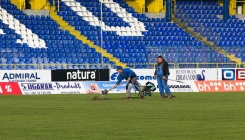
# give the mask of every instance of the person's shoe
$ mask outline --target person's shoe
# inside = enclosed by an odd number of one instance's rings
[[[167,97],[168,99],[172,98],[172,94],[171,94]]]
[[[145,99],[144,96],[140,96],[140,99]]]
[[[165,95],[162,95],[161,98],[165,98]]]
[[[126,97],[125,100],[131,100],[133,98],[129,97]]]

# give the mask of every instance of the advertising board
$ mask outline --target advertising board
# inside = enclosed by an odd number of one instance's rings
[[[51,71],[49,70],[5,70],[1,70],[0,73],[0,82],[32,82],[30,83],[37,82],[51,82]]]
[[[109,77],[110,71],[109,69],[65,69],[61,70],[51,70],[51,78],[52,82],[54,82],[59,81],[57,82],[66,81],[109,81]]]

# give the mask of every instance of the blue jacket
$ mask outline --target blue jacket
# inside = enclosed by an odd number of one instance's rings
[[[116,84],[119,85],[123,79],[128,80],[128,78],[132,78],[131,79],[137,76],[135,73],[135,72],[128,68],[124,68],[123,70],[122,68],[122,74],[119,74],[117,78],[117,80],[118,80]]]

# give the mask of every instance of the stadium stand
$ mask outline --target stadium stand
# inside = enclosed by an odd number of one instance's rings
[[[38,69],[38,66],[44,64],[51,64],[43,66],[45,69],[76,68],[85,68],[81,65],[54,65],[57,64],[101,64],[101,53],[98,53],[87,45],[78,40],[68,32],[60,29],[59,28],[58,24],[49,17],[41,16],[30,16],[26,15],[21,11],[14,5],[10,3],[11,2],[7,0],[5,1],[1,1],[0,14],[0,29],[2,29],[0,36],[1,40],[1,64],[21,64],[15,68],[18,69]],[[13,65],[0,65],[1,69],[14,69]],[[109,64],[110,62],[108,58],[103,57],[103,62]],[[90,65],[90,68],[101,68],[101,65]],[[20,65],[23,64],[39,64],[34,66],[32,65]]]
[[[245,61],[245,50],[243,49],[245,45],[245,26],[244,21],[240,20],[234,16],[229,16],[229,19],[226,21],[222,20],[221,16],[223,12],[223,8],[222,7],[218,5],[217,1],[211,0],[207,0],[202,2],[197,0],[190,0],[186,1],[182,0],[178,0],[177,3],[177,12],[176,17],[180,19],[190,27],[194,29],[194,31],[200,33],[202,36],[207,37],[207,40],[212,42],[216,45],[221,47],[229,53],[233,54],[237,57],[242,59],[242,61]]]
[[[145,68],[149,65],[144,64],[155,62],[156,56],[163,55],[169,63],[227,63],[231,62],[227,57],[206,46],[181,28],[176,23],[170,22],[166,22],[165,18],[149,18],[144,14],[138,14],[124,2],[120,0],[103,0],[102,11],[103,11],[102,18],[100,17],[101,13],[100,0],[90,0],[89,2],[85,0],[61,0],[58,14],[67,22],[96,45],[100,46],[122,62],[128,65],[137,68]],[[58,23],[48,16],[30,16],[25,14],[8,0],[4,0],[0,2],[0,29],[1,47],[1,64],[7,65],[0,65],[0,69],[37,69],[42,65],[44,69],[85,68],[82,64],[90,64],[90,68],[102,68],[105,66],[92,64],[101,64],[103,57],[103,63],[108,64],[115,64],[93,48],[79,40],[68,31],[61,29]],[[180,68],[184,68],[189,67],[193,68],[198,66],[195,64],[189,64],[185,65],[179,65]],[[201,64],[197,67],[217,67],[217,64]],[[182,8],[185,2],[180,2],[178,6]],[[228,65],[220,65],[220,67],[232,67]],[[183,17],[183,13],[179,13],[179,18]],[[6,64],[16,64],[16,67]],[[221,12],[220,8],[217,12]]]

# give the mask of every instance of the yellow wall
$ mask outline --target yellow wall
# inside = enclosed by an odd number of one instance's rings
[[[31,9],[35,10],[39,10],[44,7],[47,3],[47,0],[30,0],[31,8]]]
[[[144,9],[145,4],[145,0],[124,0],[124,2],[126,2],[130,7],[134,8],[136,12],[140,13],[144,13],[145,9],[144,11],[145,7]]]
[[[148,7],[148,12],[158,12],[163,9],[163,0],[146,0],[145,2],[146,4],[147,9]]]
[[[219,6],[223,6],[223,0],[218,0],[218,2]]]
[[[243,8],[243,14],[245,14],[245,1],[243,4],[242,10]]]
[[[229,14],[231,15],[235,15],[237,11],[236,7],[237,9],[236,4],[236,0],[230,0],[229,3]]]
[[[229,0],[229,14],[232,15],[236,14],[236,0]],[[223,6],[223,0],[218,0],[218,4],[221,6]]]

